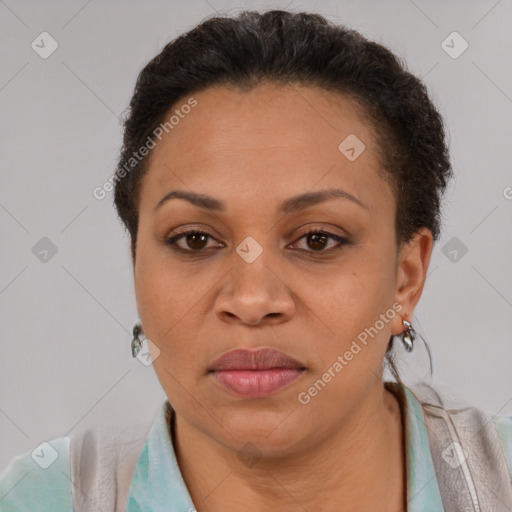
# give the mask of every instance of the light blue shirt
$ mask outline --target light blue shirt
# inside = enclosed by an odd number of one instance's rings
[[[195,508],[181,474],[170,437],[166,419],[166,410],[169,404],[166,399],[154,421],[138,458],[132,478],[128,496],[126,512],[194,512]],[[61,437],[48,442],[59,456],[46,470],[36,462],[37,454],[26,453],[15,457],[0,477],[0,512],[74,512],[69,454],[70,437]],[[403,386],[405,401],[402,405],[405,423],[407,490],[408,512],[444,512],[431,454],[425,421],[420,403],[408,388]],[[512,416],[495,416],[494,421],[503,449],[512,482]]]

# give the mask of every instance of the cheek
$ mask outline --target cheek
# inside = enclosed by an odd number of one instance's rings
[[[202,308],[201,300],[206,298],[207,288],[203,288],[202,283],[197,283],[192,279],[182,273],[171,271],[165,266],[141,264],[136,277],[136,292],[138,309],[145,331],[146,336],[150,337],[163,350],[171,349],[172,340],[180,340],[187,331],[191,333],[194,329],[193,324],[200,325],[199,312]]]
[[[140,316],[147,335],[151,334],[157,343],[162,338],[162,334],[173,328],[186,314],[197,291],[185,274],[170,256],[170,250],[154,238],[150,228],[142,222],[139,227],[137,253],[134,276],[137,305]]]
[[[213,268],[200,272],[173,260],[165,248],[147,239],[145,245],[141,244],[137,254],[135,273],[135,287],[138,310],[146,336],[157,346],[160,352],[153,364],[156,373],[164,388],[173,394],[179,393],[182,385],[188,388],[200,379],[204,368],[203,360],[208,361],[211,356],[202,330],[206,312],[209,308],[209,294],[215,283],[217,275]]]
[[[153,362],[153,367],[162,387],[168,395],[173,397],[173,406],[180,409],[187,406],[187,391],[194,389],[201,374],[202,366],[197,355],[205,348],[200,346],[200,338],[196,335],[198,331],[198,314],[194,307],[201,307],[197,302],[197,289],[179,273],[169,271],[166,265],[160,265],[141,258],[136,277],[136,290],[138,310],[147,337],[158,347],[159,355]]]
[[[345,338],[357,335],[360,330],[375,322],[379,315],[392,305],[394,294],[394,269],[391,261],[381,257],[366,256],[362,251],[357,256],[348,261],[320,287],[311,282],[307,287],[309,299],[330,325],[336,326],[335,330]]]
[[[354,385],[363,379],[367,379],[378,373],[388,344],[391,328],[391,320],[397,314],[392,307],[394,298],[394,273],[393,260],[361,255],[332,277],[324,289],[309,286],[308,304],[315,314],[312,319],[318,318],[323,321],[319,324],[325,336],[318,336],[315,351],[319,363],[312,376],[314,380],[330,369],[338,376],[343,374],[345,378],[332,379],[337,382],[330,387],[333,392],[338,386],[345,387]],[[337,360],[339,364],[335,367],[338,371],[332,368]],[[338,356],[343,358],[340,364]]]

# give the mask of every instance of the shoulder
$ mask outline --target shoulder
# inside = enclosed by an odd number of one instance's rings
[[[78,510],[90,510],[90,502],[95,504],[96,509],[106,512],[117,510],[125,510],[126,502],[135,467],[139,456],[146,441],[147,433],[151,426],[145,421],[127,425],[116,422],[78,429],[70,438],[69,460],[72,473],[75,505]]]
[[[427,382],[420,382],[410,386],[414,395],[422,407],[429,407],[425,418],[429,418],[432,411],[431,406],[435,407],[440,415],[451,417],[450,423],[458,425],[468,442],[484,437],[484,432],[488,432],[485,437],[488,443],[495,439],[501,446],[510,479],[512,482],[512,415],[499,415],[493,416],[484,410],[470,406],[447,387],[438,385],[434,387]],[[453,415],[453,411],[463,411],[466,413],[459,419]],[[494,423],[494,429],[489,429],[492,423]],[[474,432],[474,436],[469,435],[470,430]]]
[[[509,472],[510,478],[512,481],[512,415],[498,415],[493,417],[494,422],[501,444]]]
[[[34,450],[15,457],[0,475],[0,512],[22,512],[26,511],[35,512],[41,511],[64,512],[73,512],[73,499],[69,456],[70,442],[70,437],[60,437],[38,445]]]

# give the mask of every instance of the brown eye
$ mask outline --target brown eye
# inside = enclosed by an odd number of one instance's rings
[[[200,233],[194,233],[186,235],[185,239],[186,243],[190,248],[195,249],[201,249],[205,247],[207,243],[208,236],[204,234]]]
[[[212,236],[205,232],[194,230],[175,235],[166,240],[166,243],[174,249],[189,252],[200,252],[205,248],[209,249],[215,246],[207,246],[209,240],[214,240]]]
[[[324,249],[328,242],[329,237],[322,233],[311,233],[307,235],[307,241],[308,247],[314,250],[320,250]]]
[[[329,232],[320,230],[314,230],[304,234],[297,242],[292,245],[303,251],[310,252],[320,252],[327,253],[333,250],[341,249],[343,245],[349,244],[349,240]],[[305,240],[306,247],[300,247],[301,240]],[[334,242],[333,244],[329,245],[330,242]]]

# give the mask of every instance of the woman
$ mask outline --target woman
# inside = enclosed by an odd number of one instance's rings
[[[432,248],[440,233],[440,200],[451,171],[442,122],[423,85],[386,48],[314,14],[270,11],[209,20],[169,44],[140,72],[125,125],[123,146],[115,178],[115,205],[130,235],[136,297],[142,325],[134,327],[133,356],[150,358],[168,399],[152,425],[127,432],[89,431],[42,446],[38,457],[54,462],[36,465],[38,454],[18,456],[1,476],[0,510],[255,511],[278,510],[295,511],[373,510],[392,511],[510,510],[512,503],[512,417],[488,418],[484,413],[440,396],[426,384],[408,387],[401,382],[391,356],[394,339],[413,351],[416,335],[410,320],[422,293]],[[383,382],[384,361],[389,363],[398,382]]]

